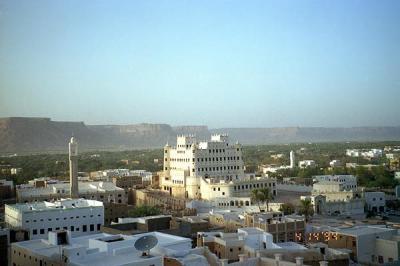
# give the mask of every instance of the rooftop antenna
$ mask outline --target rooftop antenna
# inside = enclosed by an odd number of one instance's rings
[[[142,257],[146,257],[149,256],[150,250],[155,247],[158,243],[158,239],[155,236],[151,235],[147,235],[139,238],[134,244],[134,246],[137,250],[142,251]]]

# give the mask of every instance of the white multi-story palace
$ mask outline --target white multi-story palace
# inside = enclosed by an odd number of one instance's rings
[[[20,204],[5,205],[5,221],[8,227],[15,229],[20,229],[25,230],[29,233],[30,239],[47,238],[47,234],[52,231],[63,230],[70,230],[73,236],[78,236],[88,234],[98,233],[101,227],[104,223],[104,207],[102,202],[93,200],[77,199],[64,199],[53,202],[24,203]]]
[[[227,135],[214,135],[211,137],[211,141],[203,142],[196,142],[195,136],[191,135],[189,136],[178,136],[176,149],[166,144],[164,151],[164,169],[167,173],[169,175],[173,176],[175,181],[179,182],[180,181],[178,176],[185,172],[190,176],[214,177],[226,180],[238,179],[244,174],[242,156],[242,148],[240,144],[230,145],[229,144]]]
[[[177,147],[172,147],[167,144],[164,148],[164,170],[160,185],[163,190],[168,191],[172,196],[199,199],[211,199],[221,197],[229,197],[248,196],[252,189],[268,187],[275,196],[276,194],[276,179],[258,178],[244,174],[244,165],[242,157],[242,147],[239,143],[231,144],[227,135],[220,134],[212,135],[210,141],[197,142],[196,138],[192,135],[177,136]]]

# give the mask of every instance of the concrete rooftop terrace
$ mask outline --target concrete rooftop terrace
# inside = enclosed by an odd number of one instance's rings
[[[28,185],[17,187],[17,193],[22,196],[35,196],[55,194],[68,194],[70,190],[70,186],[69,182],[58,182],[56,183],[49,184],[48,182],[46,187],[36,187]],[[123,189],[118,187],[112,182],[94,181],[88,182],[78,182],[79,193],[88,193],[105,192],[124,191]]]
[[[393,232],[393,234],[398,234],[398,233],[397,229],[388,228],[384,227],[376,226],[353,226],[355,227],[341,228],[337,228],[333,230],[336,231],[336,232],[349,235],[356,236],[366,235],[373,234],[378,234],[384,232]]]
[[[102,202],[94,200],[78,199],[72,199],[63,199],[52,202],[45,201],[41,202],[24,203],[20,203],[9,205],[7,205],[8,208],[12,208],[19,211],[24,213],[29,212],[48,211],[53,210],[61,210],[70,209],[83,208],[98,207],[103,206]]]
[[[122,235],[112,235],[104,233],[88,235],[73,238],[69,238],[69,244],[57,245],[51,243],[50,239],[41,239],[12,243],[15,245],[30,250],[33,254],[56,259],[60,257],[60,251],[64,254],[69,254],[68,259],[72,265],[97,265],[95,266],[105,265],[109,266],[116,265],[124,265],[124,263],[131,265],[139,264],[148,258],[142,256],[142,251],[136,249],[134,245],[139,238],[146,235],[151,235],[157,238],[158,242],[156,246],[150,250],[149,262],[158,257],[158,260],[162,261],[161,255],[165,254],[173,256],[184,257],[188,255],[191,248],[191,239],[181,237],[157,232],[151,232],[132,236]],[[79,252],[77,256],[75,252]]]

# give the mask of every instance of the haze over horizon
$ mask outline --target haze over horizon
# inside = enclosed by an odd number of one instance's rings
[[[400,96],[400,27],[400,1],[268,1],[237,2],[227,1],[120,1],[116,2],[96,1],[47,1],[0,1],[0,117],[48,117],[56,121],[82,121],[88,124],[113,124],[164,123],[174,125],[206,125],[210,128],[235,127],[309,127],[400,126],[400,109],[398,103]]]
[[[88,123],[82,120],[66,120],[54,119],[50,117],[26,116],[11,116],[7,117],[0,117],[0,119],[15,118],[34,118],[32,119],[38,118],[40,119],[44,118],[49,119],[54,122],[82,122],[88,126],[99,126],[97,125],[106,126],[112,126],[137,125],[141,124],[160,125],[164,125],[162,124],[168,125],[172,127],[177,127],[184,126],[188,127],[193,126],[193,127],[200,126],[206,126],[209,130],[218,129],[222,129],[226,128],[233,129],[270,128],[370,128],[381,127],[386,128],[393,127],[398,128],[400,125],[374,125],[342,126],[303,126],[299,125],[287,126],[245,126],[229,125],[227,126],[213,127],[206,124],[174,124],[166,122],[150,122],[142,121],[130,123],[125,122],[117,123]]]

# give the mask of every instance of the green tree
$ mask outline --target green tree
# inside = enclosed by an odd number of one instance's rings
[[[300,215],[304,215],[305,217],[306,222],[308,222],[310,218],[314,213],[313,205],[312,204],[310,199],[300,200],[299,213]]]
[[[251,197],[253,201],[257,202],[257,203],[260,208],[260,202],[265,202],[267,207],[267,211],[269,211],[269,203],[273,198],[273,196],[269,188],[262,188],[260,189],[253,189],[251,192]]]
[[[291,203],[283,203],[280,208],[280,212],[281,210],[284,214],[285,215],[293,214],[295,211],[295,206]]]

